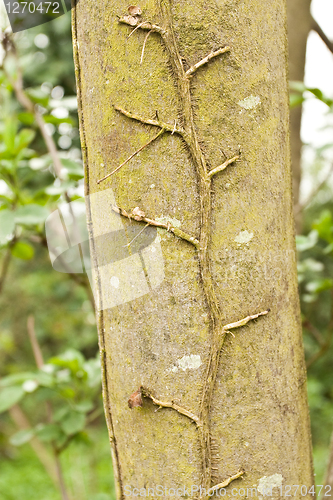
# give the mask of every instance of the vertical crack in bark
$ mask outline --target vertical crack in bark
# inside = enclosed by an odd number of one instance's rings
[[[222,332],[222,321],[221,314],[214,288],[210,265],[209,245],[210,241],[210,230],[212,206],[211,193],[211,180],[208,176],[208,166],[198,140],[194,119],[190,83],[190,79],[184,69],[174,33],[171,7],[168,0],[164,2],[159,0],[166,31],[161,35],[165,45],[174,74],[178,90],[182,125],[185,131],[184,138],[187,145],[198,176],[200,201],[200,232],[198,253],[201,278],[211,324],[211,345],[207,369],[205,377],[198,416],[203,425],[198,428],[202,458],[202,465],[203,469],[202,486],[207,490],[211,487],[212,463],[212,458],[210,438],[210,410],[214,386],[218,368],[220,353],[225,337],[225,332]]]

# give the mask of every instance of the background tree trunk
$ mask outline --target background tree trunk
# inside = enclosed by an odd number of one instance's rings
[[[289,79],[292,81],[304,81],[304,75],[307,39],[311,28],[312,20],[310,12],[310,8],[311,0],[287,0],[288,39],[289,45]],[[302,112],[302,107],[299,106],[291,110],[290,115],[291,160],[293,177],[293,191],[295,214],[295,220],[296,232],[299,234],[302,228],[302,213],[299,207],[299,194],[301,178],[301,155],[302,143],[300,135]]]
[[[128,211],[139,206],[151,220],[169,217],[170,227],[178,227],[200,241],[194,244],[159,229],[166,279],[152,291],[133,300],[99,312],[99,333],[104,375],[104,397],[119,499],[134,487],[174,487],[215,484],[244,472],[232,485],[245,488],[267,485],[312,485],[311,447],[296,275],[289,150],[286,27],[285,1],[231,0],[227,2],[175,1],[171,3],[148,0],[141,3],[142,19],[126,18],[137,30],[128,38],[132,28],[116,19],[127,14],[127,3],[120,0],[94,2],[90,0],[79,2],[74,13],[73,28],[82,141],[86,172],[86,192],[90,197],[88,215],[99,307],[104,308],[116,293],[111,275],[101,265],[97,236],[107,231],[113,216],[111,186],[118,206]],[[97,182],[162,130],[162,121],[170,128],[106,181]],[[234,339],[222,326],[270,308],[270,312],[236,331]],[[140,406],[130,409],[126,400],[142,386],[147,389],[141,406],[139,393],[131,400]],[[230,166],[210,178],[208,172],[230,159]],[[211,61],[196,70],[195,64],[210,53]],[[153,397],[174,408],[156,408]],[[217,55],[211,52],[228,45],[230,51]],[[140,25],[144,19],[161,26]],[[141,229],[145,226],[142,221],[130,221]],[[115,110],[113,104],[136,115]],[[149,118],[156,126],[140,123]],[[120,220],[128,228],[126,216]],[[136,210],[138,220],[145,216]]]
[[[326,492],[328,496],[330,493],[332,496],[333,486],[333,434],[332,432],[331,440],[329,458],[327,467],[326,476],[324,481],[325,487],[324,486],[323,497]]]

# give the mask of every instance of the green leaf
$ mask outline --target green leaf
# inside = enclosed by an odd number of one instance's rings
[[[35,88],[29,88],[25,90],[26,93],[31,100],[36,103],[40,104],[45,107],[48,105],[49,101],[49,96],[43,92],[39,87]]]
[[[22,206],[15,211],[15,222],[24,225],[36,225],[42,223],[44,223],[46,219],[50,212],[44,207],[39,205],[33,204]]]
[[[68,415],[70,411],[69,407],[64,407],[57,409],[54,413],[53,420],[56,422],[60,422]]]
[[[296,107],[301,105],[305,100],[302,94],[291,93],[289,97],[289,102],[291,110],[292,109]]]
[[[40,170],[48,168],[52,163],[51,157],[48,155],[43,155],[45,156],[31,158],[29,162],[29,167],[33,170]]]
[[[100,360],[98,356],[97,358],[88,360],[84,364],[84,369],[87,374],[88,378],[88,386],[91,387],[99,387],[101,383],[101,369]]]
[[[75,160],[67,159],[61,159],[61,162],[63,166],[64,166],[69,177],[70,178],[74,180],[79,180],[84,177],[84,172],[83,167],[81,161],[80,163],[73,161]]]
[[[7,209],[5,209],[0,211],[0,244],[2,245],[6,243],[10,240],[12,234],[13,234],[15,227],[15,221],[14,212],[11,211]]]
[[[68,182],[63,182],[59,185],[57,186],[53,185],[49,186],[45,189],[45,193],[49,195],[50,196],[55,196],[60,195],[67,191],[69,189],[74,187],[74,182],[70,182],[66,181]]]
[[[83,400],[75,405],[75,408],[78,412],[82,413],[86,413],[90,411],[94,408],[94,403],[90,400]]]
[[[44,442],[57,441],[60,439],[62,439],[64,434],[60,426],[56,424],[41,424],[43,425],[39,425],[36,429],[36,434],[40,440]]]
[[[17,133],[17,129],[18,127],[16,119],[14,117],[10,117],[5,120],[5,123],[3,135],[3,140],[7,150],[10,152],[14,151],[15,139]]]
[[[23,112],[18,114],[18,118],[20,122],[26,125],[32,125],[34,122],[34,117],[33,113],[27,112]]]
[[[83,370],[83,365],[85,360],[82,354],[78,351],[74,349],[69,349],[64,353],[56,357],[51,358],[48,362],[61,367],[70,369],[75,374],[78,370]]]
[[[306,90],[306,87],[303,82],[299,81],[290,81],[289,84],[291,90],[302,93]]]
[[[52,115],[43,115],[43,118],[46,123],[51,123],[55,125],[59,125],[62,123],[66,123],[73,124],[73,119],[69,117],[67,118],[58,118]]]
[[[319,218],[313,223],[313,227],[318,233],[320,238],[321,238],[330,244],[333,243],[333,226],[332,213],[328,210],[323,210],[321,213]]]
[[[17,373],[1,378],[0,383],[0,388],[5,387],[9,387],[14,385],[21,384],[25,381],[34,378],[35,374],[36,373],[30,372],[19,372],[21,373]]]
[[[305,287],[308,292],[317,294],[321,292],[332,288],[333,286],[333,280],[328,278],[323,278],[321,279],[315,280],[308,283],[307,283],[306,287]]]
[[[27,243],[19,241],[15,245],[11,250],[12,255],[17,258],[24,260],[29,260],[33,258],[34,254],[34,250],[33,246]]]
[[[330,107],[331,106],[333,102],[332,99],[329,98],[325,96],[321,90],[317,88],[308,88],[307,86],[306,90],[312,93],[316,98],[324,103],[328,106]]]
[[[328,254],[332,252],[333,250],[333,243],[332,243],[326,247],[323,252],[325,253],[323,254]]]
[[[52,387],[55,382],[53,375],[46,372],[42,370],[37,371],[39,372],[23,372],[17,373],[1,378],[0,383],[0,387],[8,387],[16,385],[21,384],[29,380],[34,380],[41,386],[48,387]]]
[[[318,240],[318,233],[316,230],[312,230],[307,236],[303,235],[297,235],[296,238],[296,244],[297,250],[301,252],[312,248],[315,246]]]
[[[10,443],[14,446],[20,446],[30,441],[34,435],[35,433],[33,429],[23,429],[12,435],[10,439]]]
[[[37,133],[34,130],[26,128],[25,128],[21,130],[20,130],[15,139],[15,150],[18,151],[26,147],[31,143]]]
[[[25,394],[24,390],[23,390],[22,386],[12,386],[14,387],[9,387],[5,388],[0,391],[0,413],[2,413],[6,411],[19,402],[21,399]]]
[[[61,422],[61,427],[64,432],[68,435],[72,435],[77,433],[81,431],[85,428],[86,420],[85,414],[84,414],[80,412],[74,411],[71,410]]]

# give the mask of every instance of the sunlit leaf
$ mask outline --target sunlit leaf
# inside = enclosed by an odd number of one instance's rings
[[[10,439],[10,443],[14,446],[20,446],[30,441],[34,435],[35,433],[33,429],[23,429],[12,435]]]
[[[315,246],[318,240],[318,233],[316,230],[312,230],[307,236],[303,235],[297,235],[296,238],[296,244],[297,250],[301,252],[312,248]]]
[[[27,225],[34,225],[44,223],[50,212],[45,207],[35,204],[31,204],[29,205],[21,206],[14,212],[15,216],[15,221],[20,224]]]
[[[15,386],[11,387],[7,387],[1,390],[0,391],[0,413],[2,413],[6,411],[19,402],[25,394],[25,392],[22,387],[23,386]]]
[[[0,211],[0,244],[2,245],[6,243],[10,239],[12,234],[13,234],[15,227],[15,220],[14,213],[7,209],[5,209]]]
[[[34,250],[33,246],[28,243],[18,241],[15,245],[11,250],[12,255],[17,258],[24,260],[29,260],[33,258],[34,254]]]

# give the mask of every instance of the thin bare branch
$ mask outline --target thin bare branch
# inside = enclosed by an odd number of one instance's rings
[[[147,21],[142,22],[137,18],[133,16],[127,15],[126,16],[120,17],[118,20],[119,23],[122,23],[132,27],[136,27],[138,29],[146,30],[156,32],[160,34],[162,36],[166,33],[164,29],[157,25],[151,23]],[[133,29],[133,31],[131,34],[135,31]]]
[[[114,174],[118,171],[140,152],[153,142],[159,137],[165,133],[165,129],[163,128],[158,132],[159,133],[141,147],[137,150],[131,155],[120,165],[110,173],[105,176],[97,181],[97,185],[98,184],[105,180]]]
[[[218,56],[231,50],[229,46],[218,49],[217,51],[213,51],[200,61],[187,70],[185,74],[186,76],[190,76],[194,74],[199,68],[206,64],[212,59]]]
[[[225,334],[228,330],[232,329],[237,328],[244,326],[249,322],[261,316],[267,315],[270,311],[270,309],[266,309],[268,310],[252,315],[250,315],[243,319],[233,323],[223,326],[222,330]]]
[[[2,267],[0,275],[0,294],[3,290],[5,281],[8,273],[10,262],[12,257],[11,250],[11,246],[8,246],[5,253],[2,264]]]
[[[235,162],[239,159],[239,155],[237,155],[227,160],[221,165],[217,167],[212,170],[207,174],[208,178],[212,178],[213,176],[227,168],[229,165]]]
[[[142,387],[141,388],[141,392],[143,396],[151,399],[155,405],[165,408],[171,408],[192,420],[199,427],[203,426],[199,418],[191,412],[173,402],[165,402],[158,399],[153,396],[146,388]]]
[[[142,65],[144,54],[146,44],[150,34],[152,33],[152,30],[150,30],[147,34],[144,40],[141,56],[140,61],[140,65]]]
[[[330,40],[324,32],[320,26],[314,18],[312,16],[311,28],[319,35],[322,40],[326,45],[329,50],[333,53],[333,41]]]
[[[323,180],[320,182],[318,186],[314,188],[306,199],[303,203],[299,203],[295,208],[295,215],[298,215],[302,210],[308,206],[318,193],[321,189],[324,186],[331,176],[333,172],[333,163],[332,163],[330,168]]]
[[[116,206],[111,206],[112,210],[117,213],[129,219],[135,220],[139,222],[145,222],[146,224],[164,229],[178,237],[189,242],[197,248],[199,247],[199,241],[195,238],[189,235],[180,229],[172,226],[168,224],[156,221],[148,218],[143,215],[138,215],[134,212],[135,208],[131,214],[122,209]]]
[[[29,442],[29,444],[55,485],[57,487],[59,486],[57,478],[57,474],[54,465],[53,461],[46,447],[40,442],[38,438],[34,436]],[[31,425],[27,417],[19,405],[15,405],[9,410],[9,414],[11,418],[15,423],[17,427],[21,430],[32,429]]]
[[[226,487],[232,482],[240,477],[244,474],[244,471],[239,471],[239,472],[232,476],[228,478],[224,481],[216,485],[211,488],[211,491],[214,492],[218,491],[218,490]]]
[[[307,319],[304,321],[303,322],[303,327],[307,329],[312,335],[313,337],[318,343],[321,346],[325,345],[326,341],[324,337],[318,329]]]
[[[24,92],[22,74],[19,66],[17,66],[18,70],[17,77],[16,81],[11,79],[10,75],[6,75],[11,83],[14,89],[17,99],[22,106],[28,111],[34,114],[36,122],[39,128],[45,142],[47,148],[52,159],[53,164],[55,172],[58,178],[62,179],[62,166],[60,158],[54,141],[51,135],[47,131],[45,122],[42,116],[35,105],[28,97]]]
[[[118,106],[114,106],[114,109],[122,114],[127,117],[136,121],[138,121],[144,124],[154,126],[165,130],[167,132],[180,134],[178,135],[183,136],[185,132],[183,129],[175,127],[174,125],[169,125],[165,123],[158,120],[153,120],[144,118],[140,116],[130,112]]]
[[[27,320],[27,328],[31,346],[32,348],[36,364],[39,369],[41,369],[44,364],[44,361],[42,352],[36,335],[35,326],[35,319],[33,315],[30,315]]]

